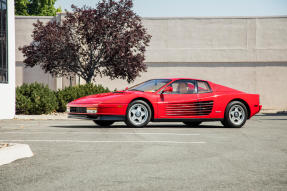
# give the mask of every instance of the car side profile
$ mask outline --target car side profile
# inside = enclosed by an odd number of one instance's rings
[[[124,121],[129,127],[145,127],[150,121],[155,122],[182,122],[188,126],[197,126],[206,121],[220,121],[225,127],[238,128],[242,127],[246,121],[260,111],[262,107],[259,102],[259,94],[250,94],[204,80],[184,78],[167,78],[165,79],[152,79],[134,86],[125,90],[88,96],[80,98],[71,102],[67,106],[68,114],[69,118],[87,119],[92,120],[97,124],[101,126],[109,126],[118,121]]]

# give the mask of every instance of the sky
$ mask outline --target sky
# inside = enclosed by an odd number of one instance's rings
[[[270,16],[287,15],[287,0],[134,0],[134,11],[139,15],[143,17],[181,17],[204,16]],[[57,0],[55,4],[56,7],[61,7],[63,11],[66,9],[71,12],[71,5],[73,4],[80,7],[86,5],[94,7],[99,0]]]

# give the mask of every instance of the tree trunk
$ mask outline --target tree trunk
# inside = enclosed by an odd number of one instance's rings
[[[92,79],[92,76],[88,76],[88,78],[83,79],[85,80],[87,84],[91,83]]]

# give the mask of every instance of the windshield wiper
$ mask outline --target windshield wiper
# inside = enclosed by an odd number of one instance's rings
[[[143,90],[133,89],[129,89],[129,91],[136,91],[145,92]]]

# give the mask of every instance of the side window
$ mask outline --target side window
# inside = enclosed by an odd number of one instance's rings
[[[199,81],[197,82],[198,88],[198,93],[206,93],[211,92],[211,90],[207,82],[203,81]]]
[[[176,81],[169,85],[170,86],[173,88],[173,91],[167,94],[194,94],[195,92],[195,81],[191,80],[179,80],[177,81]]]

